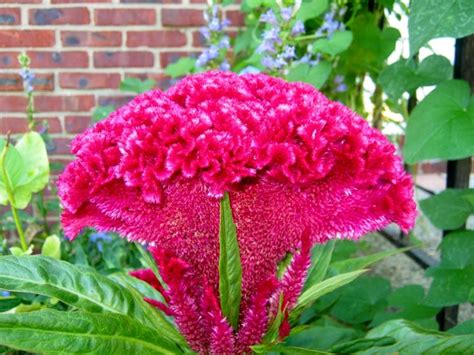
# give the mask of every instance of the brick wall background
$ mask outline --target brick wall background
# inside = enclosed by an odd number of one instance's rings
[[[35,85],[35,117],[39,122],[47,121],[52,142],[50,154],[54,162],[68,160],[70,140],[78,133],[83,131],[91,122],[91,114],[97,105],[124,104],[131,99],[117,90],[121,80],[128,76],[156,79],[160,88],[165,89],[170,85],[170,79],[163,74],[164,67],[186,54],[198,54],[202,45],[199,29],[204,23],[203,10],[207,7],[204,0],[0,0],[0,135],[21,133],[27,131],[27,121],[24,113],[26,105],[17,57],[20,52],[26,51],[32,61],[32,68],[36,76]],[[234,27],[242,25],[243,19],[236,4],[226,7],[226,15]]]

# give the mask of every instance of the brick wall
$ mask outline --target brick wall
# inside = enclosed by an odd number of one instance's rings
[[[165,67],[183,55],[199,53],[202,42],[198,30],[204,23],[202,13],[206,7],[205,0],[0,0],[0,134],[5,135],[9,130],[13,135],[27,130],[27,124],[24,112],[26,104],[16,55],[25,50],[32,60],[32,67],[37,78],[35,82],[35,99],[36,117],[39,122],[48,121],[53,144],[50,153],[54,160],[69,160],[69,144],[73,136],[82,131],[90,124],[92,111],[99,105],[120,104],[126,103],[130,98],[118,92],[119,83],[126,76],[156,79],[160,88],[165,89],[171,82],[163,73]],[[236,4],[226,8],[226,14],[234,26],[242,25],[242,20]]]

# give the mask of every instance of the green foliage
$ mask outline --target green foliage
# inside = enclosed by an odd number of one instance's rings
[[[427,276],[434,277],[426,300],[427,304],[435,306],[444,306],[453,305],[465,302],[474,302],[474,271],[474,231],[459,231],[451,233],[443,238],[441,245],[441,260],[439,265],[430,268],[426,271]]]
[[[290,69],[290,70],[287,76],[287,81],[300,81],[308,83],[312,85],[317,88],[321,88],[325,83],[329,77],[333,66],[328,62],[321,62],[313,67],[306,63],[301,63]]]
[[[15,146],[11,145],[6,146],[6,141],[0,138],[0,152],[6,150],[6,154],[4,158],[0,158],[0,166],[2,166],[2,171],[0,175],[0,204],[4,204],[11,203],[15,208],[24,209],[30,201],[33,193],[40,191],[45,187],[49,179],[49,164],[45,145],[40,135],[35,132],[29,132],[20,139]]]
[[[313,247],[311,259],[311,266],[308,271],[308,275],[305,284],[304,291],[310,286],[319,283],[324,280],[325,277],[330,264],[335,244],[335,240],[331,240],[327,242],[327,243]]]
[[[112,313],[102,314],[95,314],[82,311],[70,312],[63,312],[52,310],[41,310],[41,311],[18,314],[0,314],[0,344],[24,351],[47,353],[63,353],[71,354],[78,353],[101,354],[107,353],[122,354],[175,354],[180,352],[176,345],[162,336],[158,331],[148,327],[127,316]]]
[[[363,354],[392,354],[396,353],[405,354],[420,354],[424,353],[443,354],[462,354],[469,353],[474,346],[474,337],[471,335],[460,335],[456,336],[431,330],[425,329],[415,324],[405,320],[393,320],[382,325],[370,331],[366,338],[370,339],[390,336],[396,340],[395,344],[381,347],[377,346],[360,353]]]
[[[295,17],[299,20],[305,21],[311,18],[317,17],[323,13],[328,7],[328,0],[303,0],[300,9]]]
[[[196,59],[187,57],[182,57],[176,62],[167,66],[165,70],[165,73],[173,78],[181,77],[182,76],[193,73],[195,71],[195,67]]]
[[[472,21],[472,15],[474,12],[474,2],[471,0],[452,0],[448,1],[442,0],[413,0],[411,6],[411,12],[408,25],[409,31],[410,52],[412,56],[424,45],[430,40],[434,38],[445,37],[451,37],[458,38],[466,36],[474,32],[474,21]]]
[[[378,78],[378,82],[383,88],[389,97],[394,100],[398,100],[404,92],[413,94],[417,88],[426,86],[435,85],[452,78],[452,66],[448,59],[442,56],[436,55],[431,55],[418,64],[411,60],[402,59],[395,63],[385,68],[380,74]]]
[[[56,259],[60,259],[61,257],[61,242],[58,236],[54,235],[51,235],[46,238],[44,242],[42,247],[41,254],[44,256],[48,256]]]
[[[115,106],[111,105],[108,105],[104,106],[98,106],[94,111],[92,115],[92,120],[95,122],[97,122],[102,120],[106,118],[115,110]]]
[[[226,192],[220,204],[220,220],[219,237],[220,245],[219,268],[219,286],[220,302],[223,314],[229,321],[232,326],[237,329],[239,317],[241,296],[242,278],[242,268],[240,258],[240,254],[236,227],[233,221],[232,211],[229,196]]]
[[[131,77],[126,77],[120,84],[120,90],[124,92],[131,92],[137,94],[139,94],[148,91],[156,87],[156,81],[152,79],[141,80],[137,78]]]
[[[474,102],[471,98],[471,91],[467,82],[456,80],[451,80],[442,83],[421,102],[415,108],[408,121],[406,133],[406,143],[404,147],[405,160],[409,163],[413,163],[423,160],[436,158],[441,159],[458,159],[470,156],[474,153]]]
[[[352,32],[348,31],[341,31],[336,33],[329,39],[324,38],[318,40],[314,42],[312,51],[317,54],[318,52],[328,54],[332,56],[335,56],[343,52],[348,49],[352,42],[353,38]]]
[[[452,230],[461,227],[465,224],[468,217],[474,213],[474,189],[448,189],[436,195],[420,201],[420,206],[423,212],[436,227],[443,230]]]

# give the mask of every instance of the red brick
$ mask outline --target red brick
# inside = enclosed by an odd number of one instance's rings
[[[127,47],[138,47],[142,46],[151,47],[180,47],[186,45],[186,38],[185,34],[179,31],[135,31],[127,33]]]
[[[121,46],[122,40],[122,34],[117,31],[87,31],[89,32],[81,31],[61,31],[61,40],[64,47],[108,47]]]
[[[29,23],[33,25],[63,25],[70,24],[79,25],[90,24],[90,17],[89,10],[85,7],[72,7],[70,8],[52,8],[30,9],[29,12]]]
[[[53,148],[49,151],[50,155],[67,155],[71,154],[71,143],[72,139],[70,138],[66,138],[62,137],[60,138],[53,138],[52,140],[53,144]]]
[[[59,81],[61,88],[80,89],[101,89],[105,88],[118,89],[121,79],[120,74],[102,73],[59,73]]]
[[[55,43],[54,32],[50,30],[2,30],[0,33],[0,48],[13,47],[52,47]]]
[[[66,116],[65,119],[65,129],[67,133],[81,133],[86,129],[88,128],[91,123],[91,117],[89,116]]]
[[[119,67],[153,67],[154,63],[154,58],[153,53],[144,51],[130,51],[126,52],[94,52],[94,65],[96,68]]]
[[[24,133],[28,131],[28,122],[26,118],[24,117],[4,117],[0,119],[0,134],[5,135],[9,133],[13,134]]]
[[[134,98],[133,96],[100,96],[98,101],[98,105],[101,106],[107,106],[112,105],[118,107],[122,106],[126,104]]]
[[[183,2],[180,0],[120,0],[121,3],[126,3],[131,4],[129,3],[137,4],[135,3],[146,4],[178,4]]]
[[[245,23],[245,17],[243,13],[238,10],[230,10],[226,12],[226,17],[230,22],[230,26],[239,27],[244,25]]]
[[[11,68],[19,68],[20,66],[17,59],[20,52],[0,52],[0,68],[4,69]]]
[[[12,3],[16,4],[20,4],[25,3],[25,4],[30,3],[41,3],[44,1],[42,0],[1,0],[1,3],[4,4]]]
[[[4,96],[0,96],[0,112],[25,112],[26,108],[27,102],[26,98],[24,96],[16,95],[18,96],[6,95]]]
[[[33,52],[27,52],[31,59],[31,66],[34,68],[83,68],[88,67],[89,61],[88,55],[86,52],[78,51],[55,52],[47,51],[35,51]]]
[[[23,91],[23,81],[20,75],[16,73],[5,73],[0,75],[0,91]],[[54,90],[54,76],[51,72],[51,74],[35,74],[35,78],[33,80],[33,84],[35,91],[50,91]]]
[[[203,47],[206,43],[205,39],[202,34],[198,31],[194,31],[192,34],[192,46],[195,47]]]
[[[18,25],[21,24],[21,12],[20,8],[0,8],[0,26]]]
[[[195,9],[162,9],[161,16],[163,26],[187,27],[200,26],[204,25],[205,23],[203,16],[203,11]]]
[[[195,56],[199,53],[197,52],[192,53],[190,52],[164,52],[160,53],[160,59],[161,67],[164,68],[168,65],[177,61],[179,58],[190,55]]]
[[[60,4],[64,3],[68,4],[77,3],[109,3],[113,1],[111,0],[51,0],[51,3],[56,4]]]
[[[39,96],[35,96],[35,109],[40,112],[76,112],[89,111],[93,108],[95,104],[95,100],[93,95],[83,95],[61,96]]]
[[[156,25],[156,13],[154,9],[95,9],[95,21],[96,25],[113,25],[117,26],[140,25]]]

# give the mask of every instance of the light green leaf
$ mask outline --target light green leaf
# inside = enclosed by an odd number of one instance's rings
[[[19,247],[12,247],[9,249],[10,253],[14,256],[22,256],[31,255],[33,252],[34,245],[30,244],[30,245],[26,251]]]
[[[323,13],[328,7],[328,0],[303,0],[300,8],[296,15],[296,19],[303,21],[313,18],[317,17]]]
[[[60,259],[61,257],[61,242],[58,236],[54,235],[51,235],[46,238],[42,247],[41,255],[42,253],[42,255],[51,257],[56,259]]]
[[[421,102],[416,106],[407,122],[406,141],[404,148],[405,159],[409,164],[428,159],[458,159],[474,155],[474,103],[471,97],[471,92],[468,83],[460,80],[450,80],[442,83]]]
[[[362,335],[359,335],[357,330],[346,327],[338,327],[324,323],[324,326],[312,326],[296,334],[291,333],[289,337],[285,339],[285,343],[292,346],[315,349],[328,350],[335,344],[341,344],[349,341]]]
[[[414,247],[406,247],[404,248],[397,248],[365,256],[343,260],[334,263],[330,265],[330,268],[334,270],[338,273],[344,273],[357,270],[363,269],[384,259],[388,257],[402,253]]]
[[[474,346],[474,337],[471,335],[462,335],[456,336],[436,331],[425,329],[417,325],[406,320],[394,320],[383,324],[373,329],[367,334],[366,338],[369,339],[385,337],[391,337],[397,340],[395,344],[387,346],[375,346],[358,354],[372,354],[376,355],[383,354],[464,354],[471,353]]]
[[[305,283],[304,290],[308,289],[311,286],[320,282],[325,278],[331,259],[335,244],[335,240],[331,240],[322,245],[320,244],[313,247],[311,259],[311,266],[308,272],[308,276]]]
[[[378,82],[383,88],[389,97],[394,100],[398,100],[404,92],[413,93],[417,88],[425,86],[435,85],[441,82],[452,78],[453,67],[448,59],[442,56],[436,55],[431,55],[418,64],[411,60],[402,59],[395,63],[385,68],[380,74],[378,78]]]
[[[120,85],[119,89],[124,92],[132,92],[138,94],[148,91],[156,87],[156,81],[152,79],[141,80],[137,78],[131,77],[126,77],[120,84]]]
[[[127,315],[147,325],[161,327],[163,334],[172,339],[175,332],[164,318],[157,312],[153,312],[151,307],[142,300],[138,298],[127,289],[91,269],[81,268],[66,262],[43,256],[5,256],[0,258],[0,289],[21,292],[29,292],[56,298],[65,303],[83,310],[96,313],[111,312]]]
[[[176,345],[162,337],[159,332],[148,327],[127,316],[110,313],[94,314],[81,311],[71,312],[60,312],[52,309],[18,314],[0,314],[0,344],[24,351],[33,352],[64,354],[86,353],[91,354],[175,354],[180,352]]]
[[[131,276],[127,274],[114,274],[109,276],[111,279],[128,288],[131,288],[139,292],[141,296],[157,300],[165,303],[164,297],[160,293],[147,283],[143,281]]]
[[[397,342],[394,338],[385,336],[378,338],[363,339],[359,339],[353,340],[348,342],[335,345],[329,350],[333,353],[342,354],[350,354],[369,349],[373,347],[379,346],[383,347],[384,346],[392,345]]]
[[[338,288],[343,286],[351,282],[368,270],[359,270],[352,272],[342,274],[332,277],[312,286],[308,289],[302,293],[298,300],[297,306],[295,308],[294,312],[298,313],[300,311],[309,306],[319,298],[322,296],[331,292]]]
[[[466,221],[469,216],[474,213],[474,201],[470,201],[469,197],[474,197],[474,189],[448,189],[436,195],[420,201],[420,206],[423,212],[436,227],[443,230],[452,230],[460,227],[467,222]]]
[[[165,74],[166,74],[174,78],[180,77],[194,72],[196,64],[196,59],[194,58],[186,57],[182,57],[176,62],[168,65],[165,70]]]
[[[21,183],[25,175],[26,169],[22,157],[14,146],[10,145],[6,148],[6,141],[0,138],[0,203],[7,206],[9,199],[9,194],[8,190],[11,190],[12,195],[14,192],[14,188]]]
[[[321,62],[313,67],[306,63],[300,63],[294,67],[290,68],[287,78],[288,81],[298,82],[299,81],[308,83],[312,85],[316,88],[321,88],[327,80],[331,72],[332,68],[331,64],[328,62]]]
[[[474,289],[474,259],[474,231],[461,231],[451,233],[443,238],[441,245],[441,262],[436,266],[432,267],[427,270],[426,275],[434,278],[426,299],[426,304],[432,306],[446,306],[459,304],[464,302],[471,301],[472,293]]]
[[[413,0],[411,3],[411,12],[409,18],[408,24],[410,47],[410,55],[412,56],[424,45],[431,39],[442,37],[449,37],[460,38],[468,35],[474,32],[474,22],[471,17],[474,13],[474,2],[471,0],[452,0],[448,1],[442,0]]]
[[[312,349],[304,348],[300,347],[288,346],[284,344],[278,344],[274,345],[261,345],[253,346],[252,349],[257,353],[269,353],[269,352],[273,353],[277,352],[281,354],[302,355],[322,355],[331,354],[331,353],[323,351]]]
[[[351,44],[353,39],[353,35],[351,31],[340,31],[333,34],[332,38],[328,39],[324,38],[316,41],[313,44],[312,52],[317,53],[319,52],[328,54],[332,56],[335,56],[344,51],[348,49]]]
[[[242,270],[238,240],[236,227],[233,221],[232,211],[229,196],[226,192],[220,204],[220,221],[219,236],[220,244],[219,267],[219,287],[221,308],[224,315],[232,326],[236,329],[238,324],[240,308],[242,280]]]

